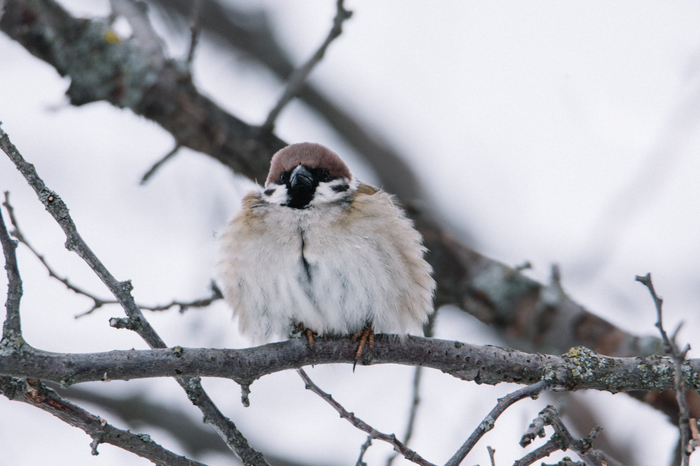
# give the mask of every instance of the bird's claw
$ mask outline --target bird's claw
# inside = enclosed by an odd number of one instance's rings
[[[314,343],[314,338],[312,329],[306,328],[305,327],[304,332],[308,340],[309,345],[309,349],[310,347],[312,350]]]
[[[311,329],[306,327],[303,323],[292,324],[292,330],[291,334],[295,337],[305,336],[309,344],[309,348],[312,350],[315,342],[314,335],[317,335],[317,333],[312,331]]]
[[[356,352],[355,360],[353,366],[353,373],[357,363],[360,359],[364,348],[368,341],[370,349],[373,349],[374,343],[374,333],[373,328],[371,324],[367,324],[362,330],[356,333],[352,337],[351,342],[355,342],[359,337],[359,344],[358,348]]]

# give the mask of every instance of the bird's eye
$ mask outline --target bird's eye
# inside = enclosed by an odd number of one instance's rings
[[[331,180],[331,176],[328,170],[324,168],[324,169],[321,170],[320,177],[319,176],[320,181],[326,182]]]

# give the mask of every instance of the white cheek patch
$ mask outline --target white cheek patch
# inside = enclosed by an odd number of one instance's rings
[[[353,178],[349,180],[346,178],[341,178],[328,182],[321,182],[316,189],[314,197],[310,203],[310,205],[317,205],[327,203],[332,203],[344,199],[350,194],[357,190],[360,182]],[[337,189],[344,185],[348,185],[349,189]]]
[[[286,186],[274,183],[269,185],[269,188],[264,191],[264,197],[269,203],[281,205],[288,203],[288,194]],[[270,193],[269,195],[266,193]],[[272,193],[269,192],[272,191]]]

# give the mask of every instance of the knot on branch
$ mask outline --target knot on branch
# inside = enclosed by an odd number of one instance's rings
[[[132,280],[124,280],[119,283],[119,284],[121,288],[125,293],[130,294],[133,289],[133,285],[131,281]]]
[[[188,377],[184,380],[184,384],[188,398],[195,406],[202,406],[202,401],[201,397],[203,389],[201,385],[201,377]],[[208,422],[205,414],[204,423]]]
[[[248,384],[241,384],[241,401],[244,407],[249,407],[250,405],[250,401],[249,396],[251,392],[250,389],[250,385]],[[305,389],[309,389],[308,385]]]
[[[3,331],[2,339],[0,342],[0,356],[7,356],[11,354],[20,355],[25,344],[26,343],[20,333],[12,329],[6,328]]]
[[[603,381],[604,384],[611,393],[616,393],[623,390],[628,381],[624,380],[624,376],[615,372],[616,361],[615,358],[607,357],[594,352],[587,348],[580,346],[569,349],[571,350],[562,356],[565,363],[565,374],[560,370],[557,374],[564,377],[564,379],[557,381],[568,388],[573,389],[580,385],[590,383],[594,380]]]
[[[176,346],[172,348],[173,355],[174,354],[177,358],[181,358],[183,356],[185,349],[180,346]]]
[[[91,454],[94,456],[100,455],[97,449],[99,445],[100,444],[104,442],[104,434],[102,433],[98,433],[92,435],[93,440],[90,445],[91,447]]]
[[[5,376],[0,376],[0,393],[6,397],[10,400],[14,400],[17,396],[18,393],[22,391],[26,380],[13,377]]]
[[[115,318],[117,317],[110,318],[109,323],[110,326],[117,329],[126,329],[130,330],[137,331],[141,330],[142,326],[142,321],[140,317],[136,316],[132,316],[127,318]]]

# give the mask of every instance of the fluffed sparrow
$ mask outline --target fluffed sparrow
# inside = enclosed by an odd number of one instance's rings
[[[425,252],[420,235],[388,194],[378,188],[359,182],[336,153],[318,143],[298,143],[284,148],[273,156],[265,187],[248,193],[242,201],[242,208],[219,237],[220,257],[217,267],[217,276],[225,297],[238,319],[240,332],[259,343],[274,337],[288,338],[295,328],[305,329],[311,346],[314,335],[362,335],[358,357],[367,338],[373,343],[373,332],[399,334],[419,332],[433,310],[432,299],[435,287],[431,266],[422,258]]]

